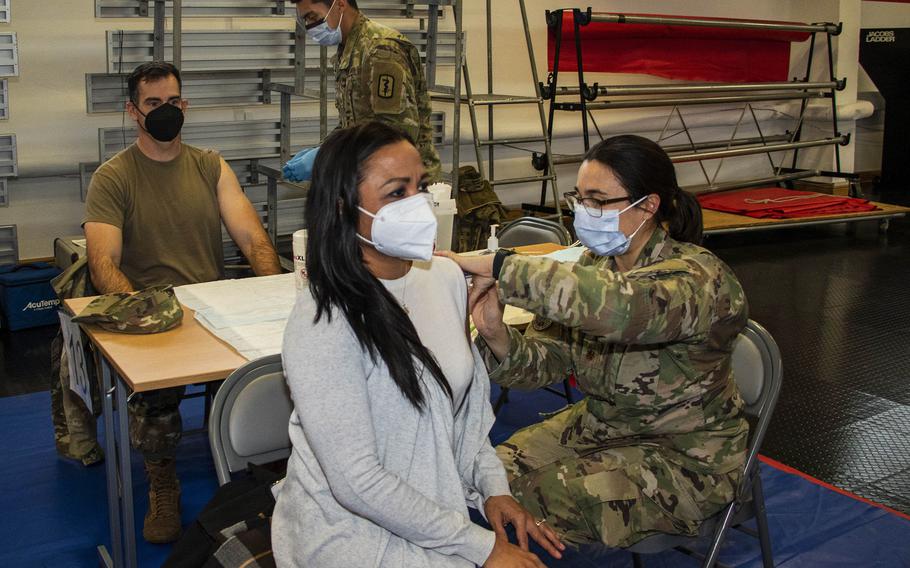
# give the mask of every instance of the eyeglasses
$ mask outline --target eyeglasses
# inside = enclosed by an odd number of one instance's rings
[[[315,19],[309,19],[301,18],[299,15],[297,18],[298,24],[304,28],[305,30],[309,30],[314,28],[325,22],[326,18],[324,17],[319,18]]]
[[[306,17],[302,18],[298,15],[297,18],[298,23],[306,30],[312,29],[324,23],[329,14],[335,6],[336,2],[333,2],[326,13],[325,16],[319,17],[312,12],[308,12]]]
[[[603,212],[603,208],[609,205],[631,200],[628,196],[608,199],[601,199],[589,197],[585,198],[581,197],[577,191],[564,192],[564,197],[569,207],[574,210],[579,202],[592,217],[601,217]]]

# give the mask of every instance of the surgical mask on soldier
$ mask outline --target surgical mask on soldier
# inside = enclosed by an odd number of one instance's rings
[[[604,210],[600,217],[593,217],[581,203],[577,204],[575,210],[574,227],[578,238],[588,249],[601,256],[616,256],[621,255],[628,251],[631,241],[644,224],[645,219],[631,235],[627,236],[619,229],[619,216],[645,200],[647,196],[643,197],[621,210]]]
[[[178,107],[169,103],[159,105],[159,106],[147,114],[142,114],[145,118],[145,130],[155,139],[161,142],[169,142],[175,139],[179,134],[182,128],[184,121],[184,112]]]
[[[328,47],[340,44],[342,40],[342,35],[340,25],[343,18],[343,12],[338,25],[335,29],[331,29],[328,25],[326,19],[328,15],[335,6],[335,1],[321,21],[310,27],[306,27],[306,33],[308,38],[313,41],[322,46]]]
[[[428,261],[432,258],[437,230],[437,220],[430,204],[430,193],[421,193],[384,205],[375,215],[360,207],[357,209],[373,218],[370,240],[358,234],[358,238],[372,245],[380,252],[386,255],[406,260],[415,260]]]

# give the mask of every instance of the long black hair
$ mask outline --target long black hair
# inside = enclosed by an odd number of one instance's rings
[[[646,138],[634,135],[621,135],[608,138],[598,143],[587,152],[584,159],[596,161],[610,168],[629,195],[631,203],[651,193],[660,196],[660,204],[655,216],[656,223],[666,223],[671,237],[677,240],[699,244],[702,239],[703,225],[701,208],[696,198],[679,187],[674,166],[666,152],[656,143]]]
[[[314,323],[325,317],[331,322],[334,309],[338,309],[351,327],[358,341],[375,362],[379,357],[385,362],[392,378],[402,393],[418,410],[423,408],[425,397],[421,385],[421,375],[414,359],[422,365],[451,399],[452,390],[435,358],[421,342],[413,324],[396,299],[365,266],[357,231],[360,200],[358,188],[363,179],[371,157],[383,147],[403,141],[414,143],[405,133],[379,122],[374,121],[336,131],[326,138],[317,155],[305,210],[305,225],[308,232],[306,263],[310,290],[317,305]]]

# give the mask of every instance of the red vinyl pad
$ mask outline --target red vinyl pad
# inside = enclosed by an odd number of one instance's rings
[[[702,208],[759,218],[783,219],[871,211],[878,209],[875,205],[864,199],[830,195],[813,192],[790,190],[772,187],[740,190],[697,196]]]
[[[625,24],[593,22],[579,28],[582,41],[582,64],[585,72],[605,72],[647,74],[661,77],[691,81],[750,82],[788,81],[790,58],[790,43],[804,41],[811,35],[807,32],[800,32],[644,24]],[[559,66],[559,71],[577,71],[574,37],[573,12],[567,9],[563,14],[562,37]],[[554,68],[555,48],[555,30],[550,28],[548,39],[548,63],[550,71]],[[737,19],[699,18],[733,22]]]

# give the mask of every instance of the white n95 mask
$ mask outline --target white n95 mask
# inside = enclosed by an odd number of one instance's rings
[[[437,231],[437,221],[429,202],[429,194],[421,193],[384,205],[375,215],[360,207],[357,209],[373,218],[370,240],[358,234],[358,238],[368,243],[385,255],[407,260],[429,261],[432,257]]]
[[[578,238],[584,246],[600,256],[616,256],[621,255],[628,251],[631,241],[644,224],[646,218],[631,235],[627,236],[619,229],[619,216],[623,213],[634,207],[646,199],[647,195],[621,210],[605,210],[600,217],[592,216],[582,204],[578,203],[575,208],[574,227]]]

